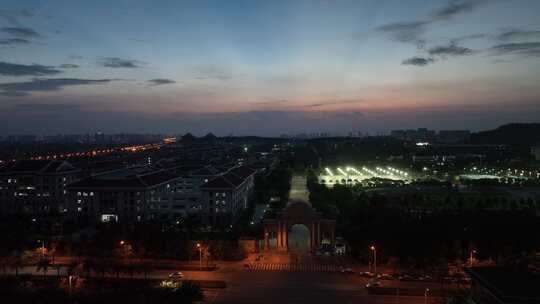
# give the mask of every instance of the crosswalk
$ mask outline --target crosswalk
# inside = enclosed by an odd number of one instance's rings
[[[332,264],[304,264],[282,263],[250,263],[245,265],[245,270],[254,272],[255,271],[273,271],[296,272],[340,272],[343,268],[343,266],[336,265]]]

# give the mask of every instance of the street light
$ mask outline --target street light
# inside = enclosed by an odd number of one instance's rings
[[[476,254],[476,250],[472,250],[471,252],[470,250],[470,267],[474,266],[473,265],[473,262],[474,256],[472,255]]]
[[[427,304],[428,292],[430,291],[429,288],[425,288],[424,299],[424,304]]]
[[[123,240],[122,240],[118,243],[122,246],[125,245],[125,241]]]
[[[370,248],[373,252],[373,259],[374,271],[376,277],[377,274],[377,251],[375,246],[373,244]]]
[[[200,261],[200,270],[202,270],[202,247],[200,243],[197,243],[196,245],[199,251]]]
[[[45,251],[44,240],[38,240],[38,242],[41,242],[41,249],[42,255],[42,259],[44,259],[45,255]]]

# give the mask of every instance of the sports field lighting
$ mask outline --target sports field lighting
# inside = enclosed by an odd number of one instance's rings
[[[350,169],[356,174],[357,174],[361,175],[362,173],[355,168],[353,167]]]
[[[348,174],[339,167],[337,169],[338,173],[339,171],[342,175],[346,176]]]
[[[333,176],[334,175],[332,171],[327,167],[326,166],[325,171],[331,176]]]

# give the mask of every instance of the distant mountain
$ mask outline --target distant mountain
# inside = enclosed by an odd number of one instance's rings
[[[534,146],[540,144],[540,123],[513,123],[501,126],[496,129],[471,134],[471,143],[476,144],[501,144],[521,146]]]

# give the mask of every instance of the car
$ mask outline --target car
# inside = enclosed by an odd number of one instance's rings
[[[373,280],[371,281],[366,284],[366,288],[370,288],[381,287],[381,283],[379,281]]]
[[[400,274],[402,275],[398,276],[398,280],[403,281],[412,281],[414,279],[411,275],[407,274]]]
[[[382,275],[378,276],[380,279],[387,280],[391,280],[393,279],[392,275],[388,274],[380,274]]]
[[[184,277],[183,273],[178,271],[179,272],[174,272],[168,275],[169,279],[182,279]]]
[[[374,277],[374,274],[370,272],[366,271],[367,272],[362,272],[358,274],[363,277],[367,277],[369,278]]]
[[[341,271],[342,273],[347,274],[354,274],[354,270],[351,268],[342,268]]]

